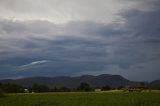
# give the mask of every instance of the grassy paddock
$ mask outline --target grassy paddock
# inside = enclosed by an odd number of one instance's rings
[[[44,93],[26,94],[12,94],[6,97],[2,98],[0,98],[0,106],[160,106],[160,92],[151,92],[133,93],[114,92],[101,92],[91,93],[71,92],[69,93]]]

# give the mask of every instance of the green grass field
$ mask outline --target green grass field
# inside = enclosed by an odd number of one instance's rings
[[[11,94],[5,97],[1,98],[0,99],[0,106],[160,106],[160,92],[150,92],[136,93],[132,93],[114,92],[110,92],[84,93],[76,93],[72,92],[70,93],[43,93],[25,94]]]

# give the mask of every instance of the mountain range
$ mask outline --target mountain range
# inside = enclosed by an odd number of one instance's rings
[[[25,87],[29,87],[36,83],[36,84],[45,85],[51,88],[58,87],[56,88],[62,87],[75,88],[82,82],[86,82],[86,83],[90,84],[91,87],[102,87],[107,85],[111,87],[115,87],[131,85],[140,83],[141,82],[131,81],[119,75],[115,75],[103,74],[101,75],[96,76],[90,75],[86,75],[74,77],[61,76],[55,77],[34,77],[18,79],[8,79],[0,80],[0,83],[12,83],[24,86]],[[160,87],[160,80],[157,80],[150,83],[145,82],[145,84],[149,85],[151,87]]]

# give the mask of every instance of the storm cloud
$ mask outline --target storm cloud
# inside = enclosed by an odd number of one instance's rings
[[[141,80],[150,81],[156,79],[160,79],[159,75],[160,75],[160,22],[160,9],[158,0],[153,0],[151,3],[150,0],[137,0],[133,1],[125,0],[102,0],[98,1],[90,0],[85,1],[81,0],[68,1],[48,0],[45,1],[41,0],[37,1],[35,5],[31,0],[17,0],[13,1],[9,0],[0,0],[0,12],[2,13],[0,16],[0,78],[17,78],[35,76],[55,76],[62,75],[73,76],[85,74],[97,75],[100,74],[119,74],[131,80]],[[26,6],[22,6],[25,2]],[[112,8],[114,4],[116,8]]]

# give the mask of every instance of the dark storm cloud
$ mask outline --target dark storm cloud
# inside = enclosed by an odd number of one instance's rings
[[[12,43],[16,43],[15,42],[11,40],[13,42],[8,46],[16,49],[12,50],[9,50],[12,52],[8,52],[11,54],[4,54],[5,56],[0,55],[4,58],[1,61],[1,65],[3,68],[1,67],[1,69],[6,71],[1,72],[4,77],[4,73],[8,73],[6,74],[7,76],[14,72],[13,76],[14,76],[16,72],[18,76],[23,74],[24,72],[26,76],[36,75],[38,72],[38,75],[64,75],[64,73],[69,74],[84,70],[96,70],[100,69],[103,65],[99,65],[97,61],[101,62],[101,58],[103,58],[103,49],[99,48],[99,47],[104,44],[94,43],[94,41],[83,40],[79,38],[74,39],[69,37],[70,38],[66,38],[62,37],[64,39],[56,40],[49,40],[32,38],[32,39],[27,38],[27,41],[26,39],[22,39],[14,45]],[[52,64],[44,65],[42,68],[42,64],[39,68],[39,65],[32,65],[32,67],[26,68],[22,70],[18,67],[35,61],[44,60],[50,60]],[[9,71],[7,65],[11,65]],[[2,47],[3,51],[6,49]],[[99,50],[97,51],[94,50]]]
[[[36,76],[46,76],[69,75],[94,74],[101,74],[105,73],[116,74],[120,74],[130,79],[135,80],[148,80],[159,79],[160,71],[159,72],[160,52],[160,10],[157,6],[159,2],[152,5],[150,9],[133,9],[122,11],[117,15],[124,19],[124,23],[120,24],[114,23],[108,24],[100,22],[86,21],[73,21],[63,24],[54,24],[50,22],[46,21],[14,21],[1,19],[0,24],[0,78],[6,78]]]

